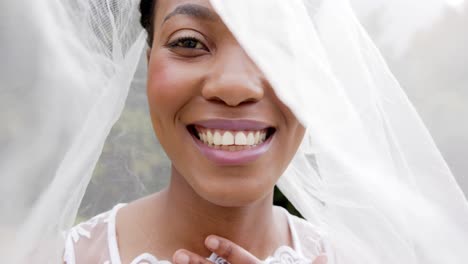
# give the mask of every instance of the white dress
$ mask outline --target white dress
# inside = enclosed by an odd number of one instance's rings
[[[117,211],[126,204],[118,204],[111,210],[96,216],[95,217],[72,228],[67,235],[64,257],[64,263],[69,264],[122,264],[119,251],[115,225]],[[289,226],[292,237],[293,248],[286,246],[281,246],[269,257],[265,261],[265,263],[288,263],[292,264],[301,263],[311,263],[319,255],[325,254],[330,251],[328,246],[325,242],[324,236],[319,234],[318,230],[313,225],[306,221],[290,214],[284,208],[283,211],[287,216]],[[151,254],[142,252],[143,253],[133,260],[130,264],[171,264],[166,260],[160,260]],[[223,259],[213,254],[208,258],[215,263],[228,263]]]

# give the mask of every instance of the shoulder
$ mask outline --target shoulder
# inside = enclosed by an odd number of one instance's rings
[[[323,231],[319,226],[297,216],[287,213],[290,227],[290,231],[293,239],[294,248],[308,258],[313,259],[317,256],[324,254],[327,250],[327,242],[326,235]]]
[[[111,252],[109,252],[109,241],[113,234],[112,230],[115,225],[115,212],[123,205],[117,205],[111,210],[96,216],[87,221],[79,224],[69,230],[67,234],[64,255],[64,262],[68,264],[95,263],[110,263],[111,259]]]

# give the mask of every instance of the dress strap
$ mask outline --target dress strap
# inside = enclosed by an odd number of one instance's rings
[[[118,210],[126,205],[127,204],[117,204],[112,210],[107,221],[108,227],[107,225],[108,244],[108,248],[110,256],[111,262],[113,264],[121,264],[121,260],[119,251],[118,246],[117,236],[116,229],[116,218]]]
[[[300,256],[304,256],[302,250],[302,248],[297,231],[295,227],[293,217],[296,217],[292,215],[284,208],[283,207],[279,207],[283,212],[286,215],[290,232],[291,233],[292,243],[292,247]]]
[[[66,238],[64,255],[63,256],[64,263],[69,264],[76,264],[75,248],[74,246],[73,239],[71,234],[68,234]]]

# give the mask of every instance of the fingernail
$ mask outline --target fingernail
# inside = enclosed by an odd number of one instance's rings
[[[206,242],[206,246],[211,250],[215,250],[218,249],[219,245],[219,240],[213,237],[209,237]]]
[[[190,260],[189,256],[184,253],[179,252],[179,254],[178,252],[175,258],[175,262],[178,264],[189,264]]]

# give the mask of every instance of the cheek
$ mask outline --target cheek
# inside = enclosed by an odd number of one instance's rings
[[[152,114],[158,113],[159,116],[162,113],[170,113],[174,111],[176,102],[179,97],[176,95],[183,93],[179,87],[184,87],[179,83],[183,81],[174,77],[173,69],[171,68],[170,64],[161,59],[151,59],[148,69],[148,75],[147,94],[150,107]]]
[[[282,154],[277,154],[283,156],[282,161],[285,161],[284,166],[285,170],[289,164],[298,150],[304,138],[305,133],[306,129],[298,120],[288,107],[278,100],[277,102],[277,106],[281,111],[282,115],[284,118],[284,129],[281,133],[281,146],[287,146],[282,148],[283,150]]]
[[[296,152],[302,142],[304,138],[306,128],[296,120],[296,122],[294,130],[294,135],[292,139],[291,138],[294,153]]]
[[[152,57],[148,66],[148,77],[147,94],[151,112],[161,117],[165,116],[172,117],[192,98],[198,94],[197,84],[202,77],[198,72],[193,70],[193,68],[180,62],[175,61],[165,56],[152,55]]]

